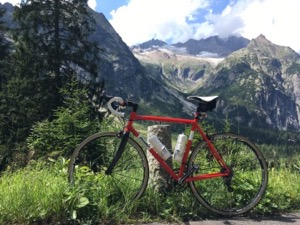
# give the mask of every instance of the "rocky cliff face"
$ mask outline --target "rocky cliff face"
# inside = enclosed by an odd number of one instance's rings
[[[147,90],[146,83],[152,82],[145,76],[143,67],[140,63],[134,56],[128,46],[123,42],[121,38],[113,28],[102,13],[98,13],[91,10],[91,12],[96,22],[95,30],[92,36],[91,35],[91,40],[95,41],[98,45],[101,50],[101,57],[102,59],[99,63],[100,72],[99,77],[106,82],[106,87],[111,94],[118,94],[123,96],[128,95],[133,95],[139,98],[143,96]]]
[[[0,2],[0,8],[4,8],[6,12],[5,13],[2,19],[2,21],[11,27],[13,27],[14,23],[13,25],[13,18],[14,6],[12,4],[8,3],[1,4]]]
[[[101,73],[98,77],[105,78],[108,94],[117,95],[123,97],[132,98],[135,100],[140,100],[142,99],[149,104],[153,103],[155,109],[161,103],[173,107],[178,101],[176,94],[174,96],[174,91],[170,91],[168,87],[163,84],[156,76],[149,76],[146,71],[144,66],[141,63],[134,55],[129,47],[124,43],[122,39],[109,23],[103,14],[92,11],[91,12],[96,20],[96,29],[94,33],[91,37],[91,39],[97,42],[99,47],[103,50],[101,54],[102,62],[99,62],[99,66]]]

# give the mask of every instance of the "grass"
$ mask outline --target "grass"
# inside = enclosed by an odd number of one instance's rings
[[[260,204],[255,208],[254,212],[258,213],[262,212],[270,214],[275,213],[282,213],[289,212],[300,209],[300,172],[292,172],[288,169],[284,168],[279,169],[272,168],[269,172],[269,183],[268,188],[264,197]]]
[[[42,225],[53,224],[73,224],[77,225],[82,224],[113,224],[130,223],[134,224],[158,221],[171,222],[178,222],[190,220],[198,220],[202,218],[217,217],[197,203],[188,188],[184,188],[167,193],[157,194],[150,186],[146,191],[144,195],[140,200],[121,208],[109,207],[106,201],[106,193],[103,193],[100,186],[93,183],[93,179],[87,178],[85,182],[75,187],[70,186],[67,181],[67,162],[61,158],[55,162],[35,162],[27,167],[14,172],[6,172],[1,175],[0,180],[0,224],[33,225],[44,224]],[[258,206],[253,209],[250,213],[251,215],[272,214],[276,214],[300,210],[300,180],[299,171],[292,171],[287,168],[279,168],[271,168],[269,172],[270,177],[268,188],[266,194]]]
[[[0,219],[0,224],[33,224],[43,220],[48,221],[58,221],[65,216],[65,210],[63,207],[63,202],[65,190],[67,190],[69,186],[66,179],[66,169],[57,165],[50,166],[43,163],[39,163],[14,172],[5,172],[0,178],[0,212],[1,210]]]

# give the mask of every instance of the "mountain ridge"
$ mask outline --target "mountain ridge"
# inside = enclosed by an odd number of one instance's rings
[[[209,57],[222,58],[226,57],[233,52],[247,46],[250,40],[242,37],[234,36],[230,36],[226,38],[221,38],[218,36],[212,36],[207,38],[198,40],[192,39],[187,40],[186,42],[182,43],[169,44],[163,41],[157,39],[153,39],[140,44],[131,46],[131,51],[142,50],[152,50],[160,48],[164,48],[169,49],[177,53],[202,57]]]

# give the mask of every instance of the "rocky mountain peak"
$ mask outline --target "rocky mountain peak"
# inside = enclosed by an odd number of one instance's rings
[[[249,44],[245,50],[253,54],[262,56],[263,57],[271,57],[279,59],[286,61],[287,60],[296,60],[299,58],[299,54],[297,54],[294,50],[289,47],[277,45],[268,40],[264,35],[260,34],[257,38],[251,40]]]
[[[144,49],[151,49],[161,47],[168,45],[166,42],[156,39],[151,39],[153,40],[150,40],[141,44],[130,47],[133,49],[139,48]]]
[[[14,6],[10,3],[6,2],[8,3],[1,4],[0,2],[0,8],[4,9],[5,11],[5,13],[2,19],[2,20],[5,24],[7,26],[12,27],[14,26],[13,22],[13,18]]]
[[[256,38],[252,40],[255,41],[257,43],[266,45],[271,44],[273,43],[271,42],[262,34],[261,34]]]
[[[278,50],[276,45],[269,41],[264,35],[260,34],[257,38],[251,40],[248,46],[247,47],[248,50],[258,52],[271,52],[272,54],[276,54],[277,50]]]

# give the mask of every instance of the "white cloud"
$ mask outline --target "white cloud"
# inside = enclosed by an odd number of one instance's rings
[[[8,2],[14,5],[16,5],[20,4],[21,0],[0,0],[0,3],[4,4],[4,3]]]
[[[235,9],[228,5],[223,11],[221,14],[214,14],[211,12],[205,16],[208,23],[210,23],[211,29],[210,35],[218,35],[222,37],[227,37],[230,35],[236,35],[240,34],[240,30],[244,25],[242,20],[238,14]],[[198,31],[201,32],[201,30]]]
[[[96,0],[88,0],[88,3],[89,7],[93,9],[94,11],[96,8],[97,4]]]
[[[149,40],[155,38],[167,41],[171,39],[175,42],[184,41],[193,35],[194,31],[194,27],[189,25],[189,22],[193,21],[198,9],[206,7],[208,5],[207,0],[134,0],[130,0],[127,5],[121,7],[111,12],[112,18],[110,22],[126,43],[130,45]]]
[[[199,39],[214,35],[219,35],[225,37],[232,34],[240,34],[249,39],[256,38],[259,34],[263,34],[272,42],[279,45],[289,46],[300,53],[300,32],[297,31],[300,18],[299,7],[300,9],[300,1],[296,0],[241,0],[231,1],[227,7],[219,14],[215,13],[209,4],[214,1],[207,0],[131,0],[127,4],[111,12],[112,18],[110,22],[125,42],[129,45],[140,43],[155,38],[165,41],[178,42],[184,42],[190,38]],[[200,11],[205,20],[199,21],[197,17]]]

